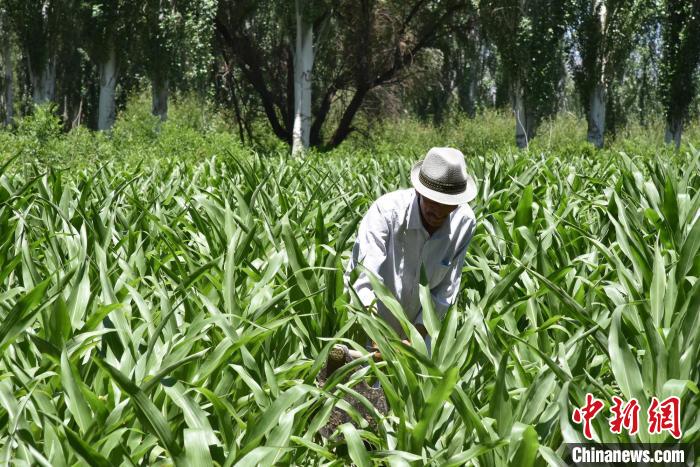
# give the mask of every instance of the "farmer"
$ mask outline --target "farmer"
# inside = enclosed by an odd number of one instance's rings
[[[360,263],[379,277],[403,307],[407,317],[424,337],[429,348],[429,337],[423,323],[419,292],[421,264],[425,269],[434,305],[439,318],[443,318],[449,306],[453,304],[458,294],[465,254],[476,225],[475,216],[468,204],[476,195],[476,186],[472,177],[467,174],[464,156],[458,149],[437,147],[430,150],[423,161],[416,162],[411,171],[412,188],[386,193],[373,203],[361,221],[345,276],[345,284],[349,285],[350,273]],[[406,338],[399,323],[381,301],[377,300],[365,273],[361,273],[352,285],[363,305],[367,307],[375,303],[380,317],[390,324],[402,338]]]

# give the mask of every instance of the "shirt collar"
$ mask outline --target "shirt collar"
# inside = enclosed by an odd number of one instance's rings
[[[418,197],[414,188],[412,195],[412,199],[409,205],[408,212],[408,220],[407,225],[408,229],[420,230],[428,234],[421,220],[418,202]],[[453,210],[445,221],[445,223],[429,238],[447,237],[451,233],[452,227],[451,225],[455,215],[460,208]]]
[[[419,230],[425,230],[420,217],[418,201],[418,197],[414,189],[413,191],[408,210],[408,229]]]

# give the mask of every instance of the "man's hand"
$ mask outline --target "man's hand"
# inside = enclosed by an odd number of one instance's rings
[[[373,341],[372,340],[370,349],[369,349],[372,353],[374,361],[377,362],[382,361],[382,357],[381,353],[378,348],[377,343]]]
[[[375,361],[376,362],[382,361],[382,355],[378,348],[376,342],[372,341],[371,346],[369,349],[372,353]],[[407,339],[403,339],[402,342],[403,343],[408,346],[411,346],[411,342]],[[425,331],[425,328],[422,329]]]

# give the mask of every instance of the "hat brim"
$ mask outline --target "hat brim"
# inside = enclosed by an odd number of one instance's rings
[[[433,201],[447,205],[456,205],[465,204],[474,199],[477,193],[477,187],[472,177],[467,174],[467,183],[464,191],[456,194],[449,194],[436,191],[427,187],[420,182],[419,175],[420,170],[423,161],[418,161],[413,167],[411,171],[411,181],[413,186],[420,194]]]

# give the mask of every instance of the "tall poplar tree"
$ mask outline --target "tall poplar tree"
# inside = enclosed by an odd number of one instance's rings
[[[138,13],[137,7],[138,3],[134,0],[85,0],[83,4],[83,11],[84,45],[91,60],[96,64],[99,83],[99,96],[97,130],[108,130],[113,126],[116,116],[116,90],[121,64],[129,41],[127,28],[130,24],[130,16]]]
[[[665,143],[674,143],[677,149],[680,145],[684,121],[687,117],[690,105],[696,94],[696,78],[700,61],[700,0],[665,0],[662,18],[662,31],[663,51],[661,69],[661,96],[664,103],[666,122]]]
[[[562,83],[561,79],[564,53],[563,35],[570,20],[570,6],[568,1],[552,0],[479,0],[479,19],[484,26],[487,35],[496,46],[501,59],[503,71],[508,78],[515,119],[515,140],[519,148],[526,148],[543,119],[554,114],[557,109],[558,97]]]
[[[598,148],[603,147],[606,124],[606,111],[610,94],[614,92],[614,86],[624,75],[628,57],[633,48],[641,24],[650,15],[651,7],[649,0],[575,0],[573,36],[573,47],[571,57],[574,81],[587,116],[587,139]]]
[[[71,46],[65,38],[65,32],[73,26],[78,6],[77,0],[44,0],[38,1],[16,0],[5,0],[5,6],[8,19],[27,61],[32,90],[32,97],[35,104],[42,104],[54,100],[56,92],[56,73],[59,51],[62,46]]]
[[[4,4],[0,1],[0,62],[2,65],[2,89],[0,97],[0,101],[2,101],[4,109],[4,125],[11,125],[13,118],[14,95],[13,86],[13,54],[11,37],[12,31]]]
[[[169,0],[147,0],[143,6],[145,14],[138,19],[141,32],[138,47],[142,52],[140,59],[151,82],[152,96],[152,113],[163,120],[167,119],[169,96],[172,88],[179,83],[192,83],[201,80],[208,72],[212,59],[211,40],[213,32],[213,18],[216,12],[216,0],[193,0],[186,2],[173,2]]]

